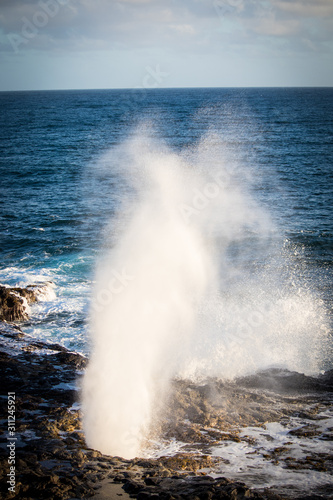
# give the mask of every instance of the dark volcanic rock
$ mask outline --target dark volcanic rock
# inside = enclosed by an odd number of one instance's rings
[[[88,498],[97,494],[103,482],[107,480],[119,485],[125,497],[142,498],[245,498],[260,498],[243,485],[229,480],[214,479],[196,472],[204,467],[213,465],[211,458],[203,455],[180,454],[174,457],[165,457],[158,460],[139,459],[127,460],[117,457],[106,456],[97,451],[87,448],[81,426],[80,410],[72,404],[79,400],[78,384],[79,372],[85,367],[87,360],[78,354],[69,352],[59,345],[33,341],[33,339],[19,337],[6,326],[3,340],[0,324],[0,343],[3,347],[0,351],[1,395],[5,400],[9,391],[15,394],[15,496],[23,500],[42,498],[49,498],[62,500]],[[7,476],[9,469],[7,444],[9,435],[5,426],[0,435],[0,498],[14,498],[8,491]],[[5,351],[6,338],[16,345],[12,355]],[[3,422],[7,420],[7,406],[3,404]]]
[[[145,478],[145,483],[134,480],[126,480],[124,486],[124,490],[128,493],[141,500],[157,498],[168,499],[225,499],[242,500],[247,498],[258,499],[263,499],[264,497],[258,493],[247,488],[245,484],[227,479],[222,477],[215,479],[209,476],[201,475],[203,476],[175,477],[165,479],[161,478],[154,481],[150,481]]]
[[[26,289],[18,288],[11,288],[0,285],[0,321],[22,321],[28,319],[27,304],[37,301],[35,296],[34,292]]]
[[[16,321],[24,321],[28,319],[28,310],[27,306],[30,304],[38,301],[38,296],[44,294],[50,282],[38,285],[30,285],[24,288],[18,287],[12,287],[0,285],[0,321],[7,321],[11,322]]]
[[[287,414],[283,409],[285,397],[281,398],[281,410],[277,413],[275,398],[271,399],[270,395],[214,380],[202,386],[197,386],[185,381],[174,381],[170,406],[159,429],[165,437],[201,446],[199,450],[188,449],[187,453],[179,453],[154,459],[136,459],[130,460],[102,455],[99,451],[88,449],[81,426],[81,414],[77,403],[79,399],[79,378],[88,361],[84,356],[67,351],[63,346],[35,341],[13,326],[6,324],[2,328],[0,323],[0,366],[2,406],[0,441],[0,498],[77,500],[94,496],[98,499],[114,498],[163,499],[227,499],[241,500],[248,498],[272,500],[281,500],[280,495],[267,491],[259,493],[249,488],[243,483],[222,477],[213,478],[205,473],[217,467],[220,475],[223,470],[223,460],[209,455],[209,446],[227,439],[237,442],[248,437],[240,437],[239,425],[259,425]],[[7,475],[9,471],[7,392],[15,392],[15,496],[8,493]],[[288,469],[310,468],[317,471],[324,471],[331,465],[331,457],[327,454],[313,454],[302,461],[295,461],[280,448],[280,453]],[[314,422],[312,426],[304,426],[289,435],[312,438],[318,434],[315,409],[310,415]],[[329,384],[333,374],[328,372],[320,380],[320,384]],[[275,449],[269,459],[276,460],[279,451]],[[332,439],[328,432],[320,438]],[[297,407],[298,398],[292,398]],[[296,412],[294,406],[289,411]]]
[[[8,393],[14,393],[15,439],[15,495],[21,499],[46,498],[60,499],[89,497],[94,494],[93,483],[87,479],[85,466],[89,452],[83,439],[79,410],[71,407],[78,398],[76,383],[78,376],[77,367],[84,367],[87,359],[77,354],[66,351],[61,345],[30,341],[21,333],[19,337],[5,324],[4,335],[6,339],[10,338],[12,350],[14,338],[17,343],[12,355],[2,350],[0,354],[1,395],[7,402]],[[10,436],[5,424],[0,435],[0,498],[10,498],[14,496],[8,492],[7,475],[9,470],[7,442]],[[6,422],[8,418],[7,403],[2,407],[1,419]],[[6,342],[2,342],[2,349],[6,349]],[[101,473],[98,468],[96,477]],[[2,332],[0,324],[0,338]]]
[[[238,378],[238,384],[248,388],[256,388],[265,389],[278,392],[279,393],[298,392],[296,393],[315,391],[331,391],[333,386],[333,370],[328,371],[323,375],[316,377],[307,376],[303,374],[282,369],[269,369],[247,377]]]
[[[49,283],[45,283],[40,285],[30,285],[24,288],[18,287],[11,287],[3,285],[0,285],[0,321],[24,321],[28,319],[28,305],[38,301],[38,296],[44,293]]]

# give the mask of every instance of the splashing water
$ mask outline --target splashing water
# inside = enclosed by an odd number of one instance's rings
[[[130,204],[122,209],[118,223],[122,228],[115,244],[109,249],[98,267],[91,316],[92,352],[83,383],[84,429],[88,445],[104,453],[131,458],[140,454],[141,443],[151,427],[154,418],[162,408],[169,381],[175,376],[196,380],[211,376],[231,378],[275,365],[309,373],[318,371],[328,326],[323,306],[314,299],[308,287],[302,288],[295,272],[287,271],[292,268],[289,254],[283,247],[283,240],[266,211],[261,208],[251,193],[256,183],[256,175],[223,160],[223,149],[214,133],[205,137],[195,149],[176,154],[159,142],[139,132],[125,144],[108,154],[109,163],[118,166],[135,193]]]

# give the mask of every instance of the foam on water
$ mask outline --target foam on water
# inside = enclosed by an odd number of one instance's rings
[[[249,442],[234,443],[229,441],[219,446],[212,448],[211,456],[224,458],[223,473],[232,478],[244,480],[249,485],[256,488],[262,488],[276,486],[291,486],[299,489],[299,493],[315,491],[318,486],[333,484],[333,478],[324,471],[316,470],[303,467],[298,470],[288,469],[281,457],[293,461],[305,460],[309,456],[318,456],[331,453],[331,443],[323,439],[320,434],[320,429],[323,433],[332,426],[333,414],[331,409],[319,413],[315,423],[318,428],[318,437],[308,439],[294,436],[289,432],[302,427],[306,424],[313,425],[313,420],[294,418],[283,424],[276,422],[269,423],[263,427],[247,427],[240,435],[250,438]],[[279,460],[267,459],[274,450],[285,447]],[[213,474],[218,477],[222,471],[215,470]]]
[[[156,416],[163,406],[163,398],[172,376],[200,380],[209,376],[231,378],[272,366],[279,366],[308,373],[320,371],[329,327],[323,303],[311,292],[311,283],[305,283],[284,241],[283,232],[273,224],[270,214],[260,206],[253,193],[260,180],[258,172],[249,170],[226,160],[222,142],[216,134],[209,134],[194,148],[176,154],[144,130],[139,130],[132,138],[103,157],[103,169],[109,163],[110,173],[116,167],[134,193],[112,224],[113,238],[97,268],[91,315],[92,355],[83,382],[84,428],[88,445],[105,453],[131,458],[141,453],[141,444]]]
[[[42,262],[42,266],[31,265],[29,256],[18,266],[11,266],[0,270],[0,281],[10,286],[29,287],[33,284],[33,289],[37,294],[38,302],[28,305],[29,320],[23,323],[23,328],[25,333],[39,340],[48,341],[52,343],[58,343],[70,349],[87,355],[89,348],[86,335],[85,320],[87,314],[91,284],[88,276],[75,273],[74,269],[79,259],[67,263],[61,262],[57,265],[53,262]]]
[[[164,457],[191,453],[204,456],[208,455],[212,457],[212,464],[210,468],[200,470],[214,477],[224,476],[240,481],[244,481],[248,486],[261,490],[268,488],[276,488],[279,494],[285,493],[286,498],[293,498],[303,493],[319,493],[319,488],[331,489],[333,484],[333,478],[326,469],[331,453],[331,440],[329,435],[333,422],[333,410],[326,400],[322,405],[318,394],[318,400],[314,403],[303,401],[302,407],[303,417],[296,417],[294,412],[289,416],[284,412],[280,422],[269,422],[264,425],[256,426],[249,426],[242,429],[236,428],[239,433],[239,440],[232,440],[229,433],[220,431],[221,436],[226,434],[218,444],[209,445],[198,442],[186,443],[173,439],[150,440],[143,456],[157,459]],[[208,428],[204,426],[200,431],[204,436],[207,432]],[[321,461],[328,460],[323,468]],[[296,431],[305,429],[304,434]],[[309,436],[307,436],[306,429],[310,429]],[[279,408],[280,404],[276,403],[275,409]],[[315,410],[315,418],[311,411]],[[311,435],[311,429],[315,431]]]

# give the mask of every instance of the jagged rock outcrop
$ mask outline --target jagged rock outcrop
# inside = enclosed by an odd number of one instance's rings
[[[45,294],[45,292],[52,283],[45,283],[40,285],[30,285],[24,288],[18,287],[11,287],[4,285],[0,285],[0,321],[14,322],[15,321],[26,321],[29,317],[29,304],[33,303],[38,301],[38,297]]]
[[[0,285],[0,321],[18,321],[27,320],[29,316],[28,311],[28,304],[37,301],[34,293],[32,290],[16,287],[11,288],[6,286]]]

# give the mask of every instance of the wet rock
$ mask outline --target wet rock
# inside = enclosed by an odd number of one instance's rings
[[[251,387],[272,390],[280,393],[285,392],[293,392],[322,391],[331,390],[333,386],[333,370],[326,372],[324,376],[316,377],[307,376],[303,374],[282,369],[269,369],[247,377],[238,378],[238,383],[246,387]]]
[[[28,309],[27,307],[29,303],[36,301],[34,293],[25,289],[20,288],[16,287],[12,288],[0,285],[0,320],[12,322],[13,321],[23,321],[28,319]]]
[[[16,497],[24,500],[41,498],[65,500],[94,497],[105,480],[110,483],[127,498],[150,499],[231,499],[264,498],[268,500],[281,500],[274,492],[255,492],[242,483],[224,478],[213,478],[205,473],[217,469],[219,474],[223,471],[223,459],[209,455],[210,446],[224,440],[245,442],[252,439],[240,433],[239,425],[263,425],[267,421],[295,413],[295,407],[301,417],[299,399],[282,396],[278,410],[276,406],[276,397],[271,398],[269,394],[212,379],[200,387],[185,381],[175,381],[167,410],[157,427],[164,437],[182,439],[186,446],[186,452],[154,459],[137,459],[129,460],[104,455],[87,447],[81,427],[81,416],[76,406],[71,405],[80,399],[77,385],[78,373],[86,364],[86,359],[78,354],[69,352],[59,345],[20,339],[14,334],[8,338],[6,328],[0,346],[0,364],[3,397],[10,391],[15,391],[16,395],[17,450]],[[329,454],[314,453],[301,460],[291,459],[287,446],[273,448],[267,459],[272,461],[281,460],[287,469],[309,469],[323,472],[332,470],[332,461]],[[4,431],[0,436],[0,496],[6,498],[6,475],[8,470],[7,435]],[[315,427],[303,426],[290,436],[304,439],[315,438],[319,430]],[[15,356],[1,350],[9,339],[15,344]],[[313,406],[306,411],[316,420],[318,399],[316,395]],[[329,429],[326,436],[320,434],[319,439],[330,439]],[[31,345],[31,350],[23,350]]]
[[[312,425],[305,425],[307,426],[303,426],[300,428],[289,431],[289,434],[294,436],[301,437],[312,437],[317,436],[321,434],[321,432],[318,426]]]
[[[1,334],[2,340],[0,337],[0,339],[4,345],[8,344],[8,342],[3,342],[8,339],[18,340],[22,339],[26,336],[25,335],[19,326],[11,324],[1,322],[1,320],[0,319]],[[1,357],[6,356],[6,353],[2,352],[0,354]]]
[[[79,354],[66,351],[65,351],[55,354],[53,362],[60,364],[58,365],[69,365],[78,370],[85,368],[87,364],[87,359],[80,355]]]
[[[333,369],[327,371],[323,374],[321,374],[318,378],[319,382],[321,383],[324,390],[331,391],[333,390]]]
[[[130,494],[136,494],[143,490],[145,488],[145,484],[143,482],[139,482],[132,480],[126,480],[123,488],[125,492],[129,493]]]
[[[174,478],[170,478],[155,482],[155,484],[148,484],[136,483],[132,481],[126,482],[124,486],[125,491],[131,492],[133,487],[133,494],[136,494],[138,499],[151,499],[156,498],[171,499],[175,498],[180,499],[228,499],[239,500],[249,498],[261,499],[265,497],[247,488],[244,484],[223,478],[219,478],[215,479],[209,476],[192,476],[194,477]]]
[[[210,467],[214,467],[218,460],[214,461],[213,457],[206,455],[196,455],[188,453],[188,454],[183,453],[181,454],[177,454],[173,456],[169,457],[163,457],[160,459],[164,466],[168,469],[179,470],[179,471],[183,470],[195,472],[199,469]]]
[[[21,321],[26,321],[29,317],[28,305],[38,301],[39,297],[46,295],[51,282],[48,282],[40,284],[30,285],[24,288],[20,287],[11,287],[4,285],[0,285],[0,321],[6,321],[10,322]]]

